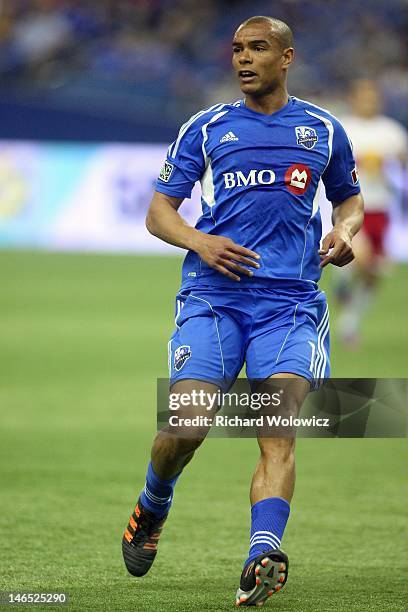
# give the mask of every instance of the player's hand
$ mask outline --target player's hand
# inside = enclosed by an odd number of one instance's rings
[[[240,275],[253,276],[253,272],[243,265],[258,269],[260,265],[257,260],[261,257],[256,253],[235,243],[229,238],[221,236],[216,236],[202,233],[200,237],[195,249],[194,249],[205,263],[222,274],[236,281],[241,281]]]
[[[323,240],[319,254],[321,259],[320,268],[323,268],[330,263],[336,266],[341,267],[346,265],[352,261],[355,257],[352,249],[351,238],[350,234],[346,230],[335,227]]]

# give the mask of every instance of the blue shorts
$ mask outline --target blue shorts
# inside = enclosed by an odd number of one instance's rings
[[[182,291],[176,296],[176,329],[168,344],[169,375],[171,384],[183,379],[193,379],[211,382],[221,387],[225,393],[231,386],[246,363],[246,377],[251,380],[263,380],[276,373],[293,373],[308,379],[314,388],[321,379],[328,378],[330,374],[329,351],[329,314],[325,294],[314,285],[307,286],[303,283],[292,283],[284,281],[271,288],[233,289],[210,287],[199,287]]]

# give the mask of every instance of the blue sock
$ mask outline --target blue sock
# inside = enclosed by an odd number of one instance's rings
[[[169,480],[163,480],[156,474],[150,462],[148,467],[145,486],[140,496],[140,499],[143,506],[160,518],[164,517],[169,511],[172,502],[174,486],[181,472]]]
[[[251,511],[251,533],[249,555],[245,562],[244,567],[251,561],[263,552],[279,549],[281,541],[289,516],[290,510],[290,506],[288,502],[282,498],[278,497],[272,497],[260,501],[253,505]]]

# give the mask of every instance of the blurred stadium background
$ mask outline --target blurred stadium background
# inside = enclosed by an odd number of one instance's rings
[[[173,299],[179,280],[180,253],[146,234],[144,217],[166,147],[188,115],[215,102],[239,99],[240,93],[229,73],[231,34],[238,23],[252,14],[271,14],[289,22],[296,34],[297,61],[289,80],[290,92],[342,114],[348,113],[347,90],[352,77],[374,78],[382,95],[385,113],[408,127],[407,0],[254,1],[134,0],[0,0],[0,224],[1,314],[0,401],[2,508],[0,515],[0,590],[68,591],[71,610],[229,610],[246,549],[249,520],[247,489],[257,450],[252,440],[209,440],[179,482],[174,505],[154,571],[142,581],[131,581],[121,564],[120,537],[144,477],[145,465],[155,427],[155,380],[166,375],[168,337],[172,329]],[[406,610],[406,440],[300,440],[299,447],[298,490],[284,545],[293,559],[292,575],[285,592],[270,605],[279,611]],[[364,320],[361,346],[349,353],[333,338],[333,376],[404,377],[408,375],[408,331],[406,320],[408,273],[408,217],[406,169],[398,165],[387,246],[392,262],[373,308]],[[192,221],[200,214],[198,189],[181,210]],[[231,537],[218,532],[227,515]],[[321,282],[331,296],[331,270]],[[336,304],[332,304],[333,325],[336,330]],[[313,579],[310,565],[320,559]],[[330,211],[322,200],[327,225]]]

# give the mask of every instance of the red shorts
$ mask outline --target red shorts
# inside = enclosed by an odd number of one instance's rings
[[[369,240],[373,249],[375,255],[384,255],[384,239],[389,223],[389,216],[387,212],[382,211],[374,212],[366,211],[364,216],[363,231]]]

